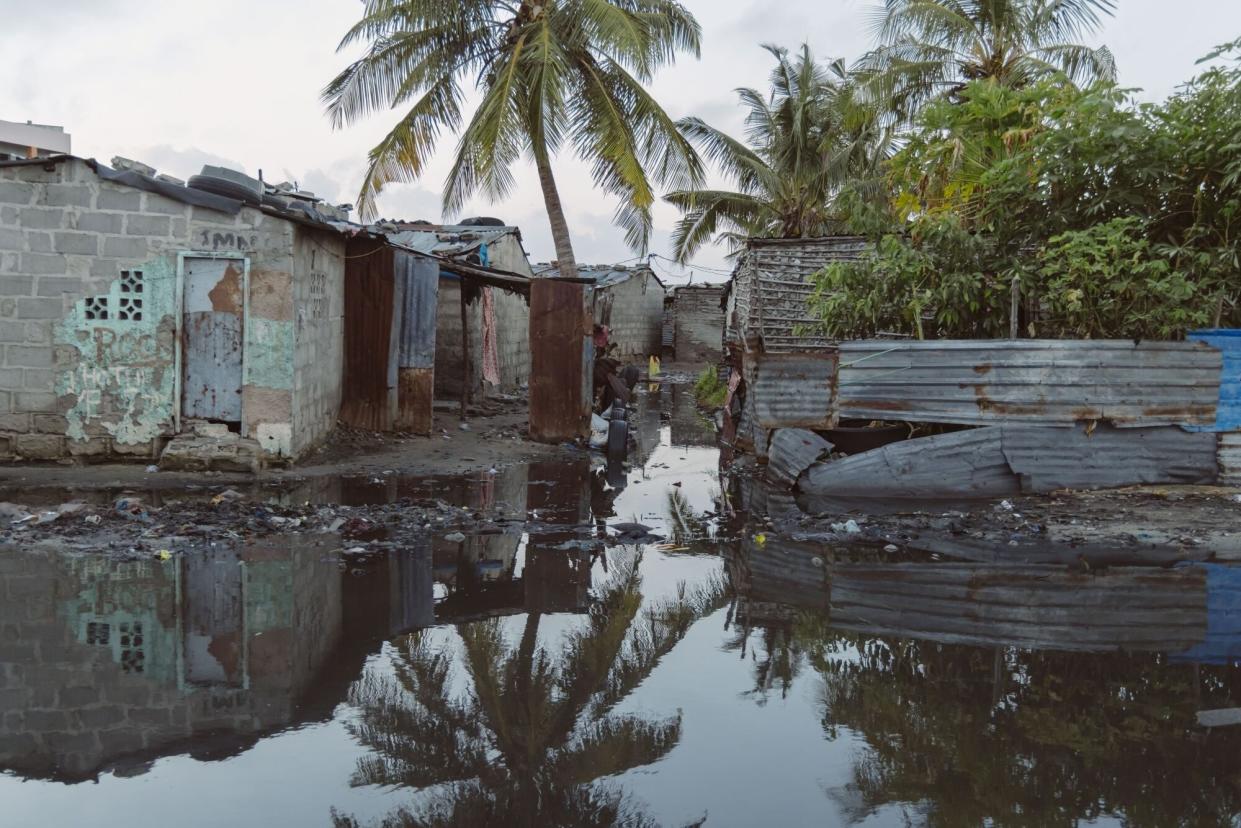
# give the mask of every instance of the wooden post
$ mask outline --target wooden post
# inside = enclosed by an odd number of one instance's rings
[[[460,281],[460,309],[462,328],[462,355],[463,359],[462,376],[462,387],[460,405],[460,418],[462,422],[467,420],[470,394],[471,368],[468,315],[468,310],[465,279],[462,277]]]
[[[1019,337],[1019,321],[1021,294],[1020,282],[1019,277],[1014,276],[1011,283],[1010,333],[1010,338],[1015,339]]]

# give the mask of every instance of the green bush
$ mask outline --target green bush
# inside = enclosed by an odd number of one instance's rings
[[[727,394],[727,386],[719,378],[717,368],[708,365],[697,377],[694,387],[695,397],[700,406],[709,410],[715,410],[723,407]]]

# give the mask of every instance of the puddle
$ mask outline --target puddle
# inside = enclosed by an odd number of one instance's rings
[[[719,475],[709,428],[693,411],[686,387],[668,386],[643,397],[634,465],[623,473],[581,462],[536,463],[468,477],[344,477],[264,496],[363,505],[430,499],[522,517],[456,543],[437,536],[407,547],[342,557],[338,540],[290,535],[218,546],[196,556],[137,560],[45,553],[0,556],[0,823],[18,825],[365,825],[374,823],[448,825],[907,825],[1234,824],[1241,811],[1241,727],[1200,728],[1197,713],[1241,707],[1240,585],[1226,567],[1199,567],[1088,579],[1066,571],[1026,581],[1017,569],[989,581],[950,563],[909,564],[877,553],[863,560],[821,545],[786,541],[722,517],[747,498]]]

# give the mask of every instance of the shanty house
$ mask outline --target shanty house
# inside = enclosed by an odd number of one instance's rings
[[[398,247],[440,259],[433,388],[437,398],[460,399],[463,381],[468,383],[470,398],[480,398],[489,393],[513,393],[530,382],[529,301],[518,293],[479,283],[452,269],[451,260],[524,279],[534,276],[518,229],[490,219],[472,219],[456,225],[406,224],[381,223],[370,228]],[[469,334],[463,339],[462,289],[465,293],[464,328]]]
[[[660,354],[666,288],[649,266],[642,265],[630,267],[617,265],[611,266],[579,267],[579,274],[582,278],[594,280],[593,309],[595,322],[608,327],[610,344],[615,345],[615,354],[622,357],[644,357]]]
[[[716,364],[722,360],[722,350],[724,322],[724,312],[721,306],[725,288],[721,285],[702,284],[679,287],[674,290],[673,312],[674,320],[674,349],[676,362],[691,364],[707,363]]]
[[[267,458],[294,459],[321,440],[335,424],[341,401],[345,241],[339,229],[340,211],[324,213],[304,198],[275,196],[257,181],[208,168],[187,186],[142,167],[119,171],[87,159],[64,156],[0,163],[0,422],[0,454],[31,459],[120,456],[158,459],[169,440],[209,423],[213,434],[235,433]]]
[[[814,275],[835,261],[851,261],[860,258],[867,248],[866,239],[855,235],[805,239],[750,239],[740,257],[728,286],[726,301],[726,343],[745,351],[786,352],[822,351],[829,348],[830,342],[824,338],[806,334],[801,328],[813,329],[819,321],[809,309],[809,301],[814,289]]]

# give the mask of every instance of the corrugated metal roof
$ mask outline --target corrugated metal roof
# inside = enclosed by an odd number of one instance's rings
[[[1220,350],[1222,354],[1223,364],[1215,423],[1201,429],[1221,432],[1241,430],[1241,330],[1233,329],[1213,329],[1190,332],[1189,339],[1205,343]]]
[[[832,262],[858,260],[868,248],[868,242],[861,236],[836,236],[813,239],[750,239],[733,276],[734,305],[736,312],[736,326],[729,331],[730,341],[743,343],[749,338],[760,337],[764,351],[773,352],[824,350],[832,345],[828,339],[796,332],[799,326],[814,330],[820,322],[809,310],[809,299],[815,288],[812,277]]]
[[[519,229],[515,227],[434,225],[416,226],[403,225],[397,226],[380,223],[366,228],[372,232],[383,235],[392,242],[415,251],[443,257],[456,257],[475,251],[483,244],[490,244],[507,235],[519,234]]]
[[[833,450],[832,444],[812,431],[794,428],[784,428],[775,432],[770,444],[767,472],[770,479],[790,487],[794,486],[804,471]]]
[[[1101,425],[1092,431],[1083,426],[1071,429],[1010,426],[1001,426],[1003,453],[1014,473],[1020,477],[1024,492],[1045,493],[1061,489],[1101,489],[1143,484],[1167,485],[1178,484],[1213,484],[1217,479],[1217,440],[1214,434],[1192,433],[1176,427],[1121,429]]]
[[[836,498],[859,497],[999,497],[1020,494],[1020,486],[1003,453],[1001,428],[996,427],[969,430],[894,443],[878,449],[812,466],[802,478],[801,490],[810,495]]]
[[[799,427],[824,429],[832,427],[837,354],[829,351],[820,353],[755,353],[746,355],[748,398],[754,399],[756,422],[767,429]]]
[[[946,563],[918,563],[910,564],[838,564],[832,572],[830,608],[833,627],[868,634],[918,638],[945,643],[1072,651],[1136,650],[1181,652],[1206,640],[1208,631],[1206,573],[1200,565],[1167,570],[1143,569],[1112,569],[1100,575],[1069,571],[1064,566],[998,566]]]
[[[1145,342],[1088,340],[946,340],[909,342],[861,341],[841,344],[837,410],[841,418],[972,424],[1019,422],[1028,424],[1063,425],[1089,420],[1107,420],[1124,427],[1215,423],[1222,361],[1219,351],[1199,342]]]

